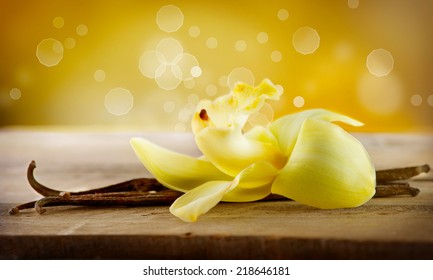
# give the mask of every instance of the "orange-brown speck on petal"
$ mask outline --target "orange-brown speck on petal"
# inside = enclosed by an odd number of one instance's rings
[[[200,113],[199,114],[200,119],[204,121],[208,121],[209,119],[207,112],[205,109],[201,109]]]

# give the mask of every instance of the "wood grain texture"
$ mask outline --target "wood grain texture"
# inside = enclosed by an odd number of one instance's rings
[[[281,201],[246,203],[222,203],[200,218],[198,223],[185,223],[174,217],[168,211],[168,206],[129,207],[55,207],[40,215],[33,210],[26,210],[15,216],[8,215],[7,210],[14,205],[41,197],[27,185],[25,174],[28,163],[32,160],[37,160],[36,176],[43,183],[64,190],[83,190],[148,175],[136,158],[129,145],[129,137],[141,136],[177,151],[194,155],[199,155],[190,134],[150,134],[122,132],[51,132],[2,129],[0,136],[0,259],[7,259],[287,259],[433,259],[433,173],[417,177],[410,185],[420,188],[421,192],[417,197],[376,198],[361,207],[352,209],[320,210],[291,201]],[[366,147],[378,168],[393,168],[427,163],[433,166],[433,135],[373,134],[355,134]]]

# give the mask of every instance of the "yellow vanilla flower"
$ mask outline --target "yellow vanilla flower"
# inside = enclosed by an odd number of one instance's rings
[[[170,151],[141,138],[130,139],[132,146],[140,160],[163,186],[186,193],[174,202],[170,208],[171,213],[187,222],[193,222],[221,201],[234,202],[245,202],[259,200],[272,193],[279,194],[304,204],[324,209],[356,207],[368,201],[375,194],[375,170],[369,156],[360,142],[333,122],[341,122],[358,127],[363,124],[348,117],[322,109],[309,110],[282,117],[266,127],[258,126],[243,134],[243,128],[250,114],[259,111],[267,99],[278,100],[281,94],[270,80],[264,80],[257,88],[239,82],[230,94],[219,97],[213,101],[207,100],[200,101],[192,120],[192,127],[196,143],[204,156],[196,158]]]

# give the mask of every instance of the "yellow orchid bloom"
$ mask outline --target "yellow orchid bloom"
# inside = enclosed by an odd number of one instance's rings
[[[278,100],[281,94],[270,80],[265,80],[257,88],[239,82],[230,94],[219,97],[213,101],[207,100],[200,101],[192,120],[192,129],[195,136],[195,141],[204,156],[196,158],[174,152],[158,146],[143,138],[131,138],[131,144],[139,159],[161,184],[169,188],[184,192],[170,207],[170,212],[184,221],[193,222],[201,215],[207,212],[221,201],[234,202],[245,202],[259,200],[272,193],[279,194],[304,204],[324,209],[357,207],[368,201],[375,193],[375,170],[369,156],[360,142],[333,122],[341,122],[358,127],[363,124],[348,117],[322,109],[309,110],[282,117],[266,127],[258,126],[244,134],[243,128],[250,114],[259,111],[267,99]]]

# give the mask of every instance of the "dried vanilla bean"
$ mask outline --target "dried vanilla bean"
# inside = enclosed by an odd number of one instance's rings
[[[134,179],[111,185],[99,188],[91,189],[86,191],[74,192],[67,192],[68,195],[76,195],[91,194],[113,192],[124,191],[122,192],[131,191],[141,191],[143,192],[153,190],[161,190],[164,188],[156,179],[152,178],[142,178],[138,179]],[[34,176],[34,170],[36,167],[35,161],[32,161],[29,165],[27,171],[27,178],[29,183],[34,190],[43,196],[47,197],[50,196],[57,196],[64,195],[64,191],[55,190],[47,187],[37,181]]]
[[[68,205],[85,206],[138,206],[161,205],[169,204],[175,201],[182,193],[168,189],[153,193],[143,194],[142,192],[136,193],[125,192],[99,194],[77,195],[66,197],[45,197],[37,201],[34,205],[35,210],[40,214],[44,213],[46,210],[42,207]]]
[[[430,170],[430,166],[426,164],[425,165],[419,166],[408,167],[402,168],[398,168],[386,170],[376,171],[376,179],[377,183],[396,181],[403,180],[407,180],[413,177],[422,173],[428,173]]]
[[[417,188],[410,187],[409,183],[405,182],[401,182],[403,183],[386,183],[379,185],[376,186],[376,192],[374,196],[376,198],[387,197],[404,195],[417,196],[420,192],[421,191]]]
[[[33,208],[35,204],[38,201],[33,201],[25,203],[16,206],[12,208],[9,210],[9,214],[12,215],[18,214],[20,210]]]
[[[142,178],[134,179],[111,185],[79,192],[68,192],[52,189],[45,186],[37,181],[34,176],[34,171],[36,164],[33,160],[29,165],[27,171],[27,178],[32,188],[44,197],[37,201],[33,201],[16,206],[9,210],[10,215],[18,214],[20,210],[34,208],[37,212],[41,214],[45,212],[45,207],[66,205],[89,206],[137,206],[170,204],[183,194],[177,191],[171,190],[163,186],[153,178]],[[415,196],[419,194],[419,189],[411,187],[408,182],[394,182],[400,180],[407,180],[421,173],[430,171],[430,167],[427,165],[376,171],[377,182],[375,198],[382,197],[388,197],[406,195]],[[289,200],[282,196],[271,194],[260,201],[285,200]]]

